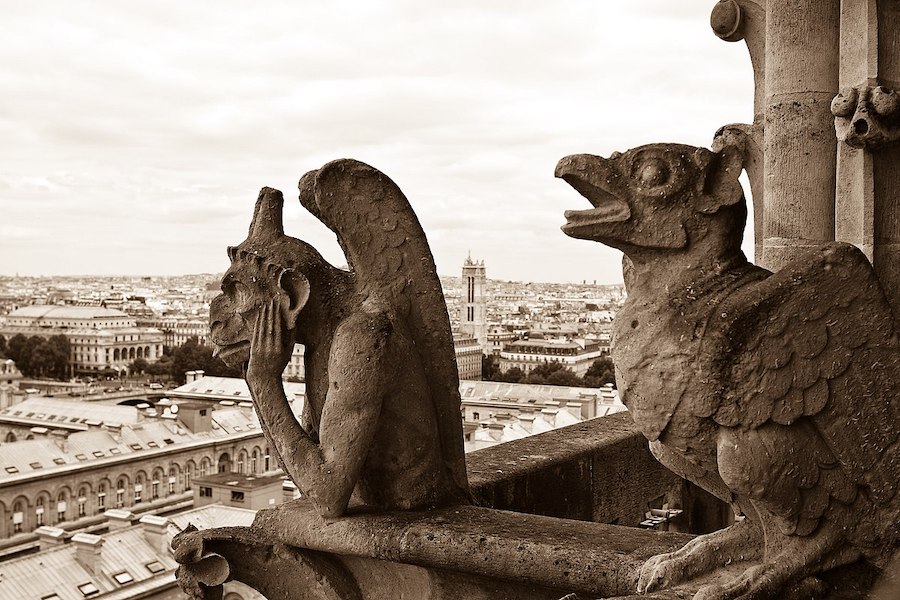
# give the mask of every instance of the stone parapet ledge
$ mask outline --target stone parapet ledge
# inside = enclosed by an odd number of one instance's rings
[[[457,578],[475,577],[508,582],[513,585],[530,584],[543,591],[528,597],[547,597],[548,591],[577,592],[599,596],[615,596],[634,593],[641,564],[653,555],[674,550],[688,541],[692,536],[503,511],[473,506],[461,506],[422,512],[356,513],[331,521],[320,518],[305,501],[299,500],[259,513],[251,529],[257,538],[297,548],[303,548],[339,557],[361,557],[457,573]],[[365,574],[374,572],[372,565],[362,568],[344,559],[344,565],[352,571],[361,590],[367,588]]]
[[[663,496],[672,502],[681,496],[683,481],[659,463],[650,453],[646,438],[637,431],[628,413],[618,413],[476,451],[467,455],[467,469],[473,496],[480,506],[572,519],[636,526],[644,517],[648,501]]]

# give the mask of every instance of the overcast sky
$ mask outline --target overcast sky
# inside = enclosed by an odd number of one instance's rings
[[[286,192],[286,231],[313,244],[335,264],[345,264],[332,234],[298,205],[295,185],[302,174],[335,158],[352,157],[375,166],[396,181],[412,203],[426,231],[441,275],[457,275],[467,253],[486,262],[488,277],[532,281],[621,281],[619,254],[596,243],[571,239],[560,233],[564,209],[588,207],[585,200],[552,173],[559,157],[576,152],[606,154],[646,143],[671,141],[708,146],[719,125],[752,120],[752,74],[745,46],[719,41],[707,24],[713,0],[609,0],[402,2],[351,1],[231,2],[51,2],[5,0],[0,45],[0,274],[172,274],[222,271],[228,266],[224,247],[244,240],[258,189],[266,184]]]

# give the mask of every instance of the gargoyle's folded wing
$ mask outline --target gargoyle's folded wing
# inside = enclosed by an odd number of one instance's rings
[[[738,290],[722,303],[709,330],[717,332],[703,344],[704,360],[721,384],[717,406],[696,407],[698,414],[705,412],[723,426],[757,429],[769,422],[789,426],[805,419],[814,427],[798,427],[797,434],[808,431],[821,437],[828,451],[816,453],[816,472],[798,478],[801,487],[811,488],[837,466],[852,482],[865,488],[878,505],[892,500],[900,477],[897,422],[900,417],[900,348],[892,312],[870,264],[862,253],[850,244],[833,243],[794,261],[771,277]],[[838,497],[847,495],[836,487],[828,491]],[[799,459],[790,464],[802,465],[804,461]]]
[[[328,163],[321,168],[306,174],[300,181],[300,202],[335,233],[352,271],[358,275],[359,284],[366,293],[390,304],[396,316],[406,323],[417,348],[428,379],[441,433],[441,445],[447,467],[460,492],[460,500],[469,496],[465,467],[458,374],[451,331],[441,284],[425,234],[410,204],[398,186],[382,172],[364,163],[350,159],[340,159]]]

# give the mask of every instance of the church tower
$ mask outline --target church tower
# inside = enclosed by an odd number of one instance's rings
[[[487,327],[485,290],[486,286],[486,273],[484,261],[473,261],[470,254],[465,261],[462,270],[462,291],[463,295],[461,304],[460,329],[477,340],[483,351],[490,353],[487,344]]]

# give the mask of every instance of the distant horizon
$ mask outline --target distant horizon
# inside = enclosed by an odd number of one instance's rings
[[[37,275],[20,273],[10,274],[0,273],[0,278],[58,279],[79,279],[95,277],[100,278],[165,278],[210,276],[212,278],[220,278],[224,275],[224,271],[219,272],[203,272],[172,274],[168,275],[162,274],[106,274],[88,273],[65,275]],[[598,280],[564,281],[551,281],[521,280],[501,278],[486,276],[487,281],[529,284],[559,284],[601,286],[623,286],[624,282],[602,282]],[[461,275],[449,275],[437,273],[440,278],[461,278]]]

